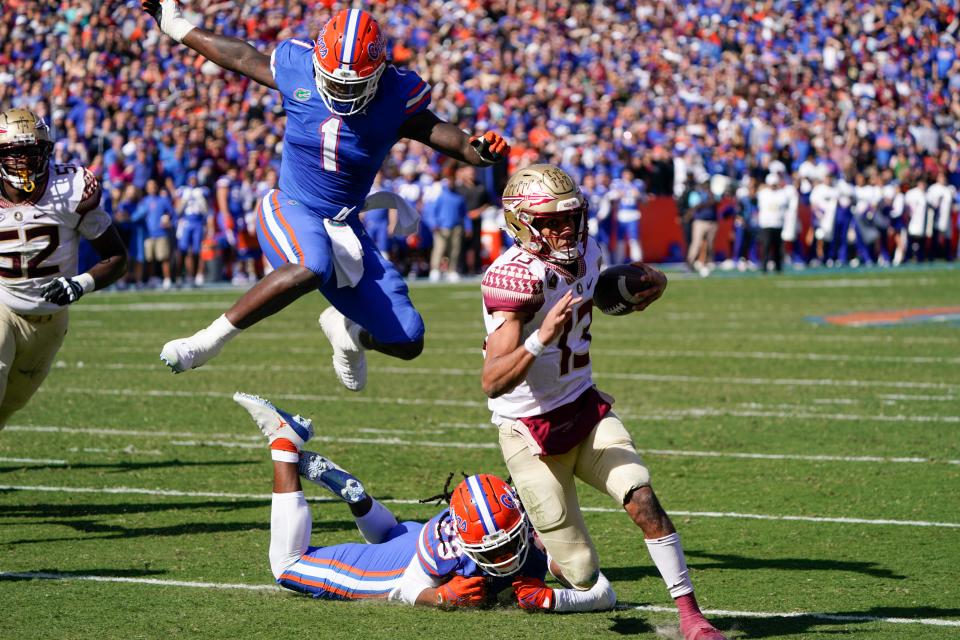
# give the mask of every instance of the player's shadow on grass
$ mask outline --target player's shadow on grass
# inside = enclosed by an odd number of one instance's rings
[[[858,573],[877,578],[897,580],[906,579],[906,576],[898,574],[873,562],[859,561],[846,561],[829,559],[789,558],[752,558],[740,555],[707,553],[694,550],[684,550],[688,561],[688,566],[699,570],[722,569],[754,570],[759,569],[775,569],[789,571],[838,571]],[[638,567],[612,567],[604,568],[605,575],[612,580],[634,580],[645,577],[660,577],[654,566],[640,566]]]
[[[915,608],[901,607],[875,607],[864,611],[845,611],[823,612],[815,616],[780,617],[774,618],[746,618],[715,616],[709,616],[710,620],[721,630],[735,630],[739,638],[765,638],[783,636],[795,636],[799,638],[810,638],[812,633],[819,637],[834,635],[844,635],[861,638],[867,636],[867,629],[853,627],[853,625],[876,623],[879,618],[919,619],[924,618],[946,618],[960,616],[960,608],[948,608],[920,607]],[[908,628],[915,625],[906,624],[895,626]],[[844,628],[826,628],[831,626]]]
[[[39,518],[65,518],[177,511],[201,510],[205,513],[232,512],[249,508],[265,509],[269,507],[269,502],[262,500],[229,500],[199,501],[188,502],[122,503],[97,504],[93,503],[63,504],[49,504],[45,503],[0,505],[0,517]],[[11,491],[0,491],[0,495],[15,492]]]
[[[63,570],[55,568],[41,568],[28,571],[19,571],[15,573],[34,574],[27,576],[12,576],[8,575],[2,576],[2,581],[58,580],[66,576],[96,576],[130,578],[137,578],[157,576],[167,574],[167,570],[133,569],[100,569],[78,570]]]
[[[48,471],[55,470],[59,471],[68,470],[109,470],[115,473],[170,468],[229,466],[252,464],[259,464],[263,460],[229,460],[207,461],[182,461],[178,459],[147,462],[134,462],[128,461],[112,463],[80,463],[65,465],[45,465],[11,466],[0,467],[0,473],[7,473],[21,471],[31,471],[35,470]]]
[[[45,520],[22,523],[40,526],[47,525],[67,527],[82,533],[97,534],[85,537],[66,537],[12,540],[6,545],[23,545],[56,542],[75,542],[81,540],[95,540],[126,539],[142,537],[175,537],[187,535],[240,532],[255,530],[262,531],[270,531],[270,521],[213,523],[203,522],[195,522],[157,527],[127,527],[105,524],[90,520]],[[354,520],[338,521],[314,522],[312,531],[314,535],[335,531],[353,530],[357,527]]]

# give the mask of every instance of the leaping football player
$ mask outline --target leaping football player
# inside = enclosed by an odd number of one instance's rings
[[[498,428],[501,451],[519,496],[551,560],[551,570],[575,589],[594,589],[599,573],[598,556],[581,514],[574,482],[575,476],[618,501],[643,532],[648,550],[680,612],[680,628],[685,640],[723,640],[724,636],[705,619],[696,602],[677,531],[650,486],[650,475],[623,424],[611,410],[612,398],[598,391],[593,382],[589,352],[593,294],[600,272],[601,257],[599,245],[587,235],[587,203],[573,179],[557,166],[542,164],[528,167],[510,176],[502,197],[507,231],[517,243],[494,262],[481,281],[487,335],[481,381]],[[634,263],[646,272],[643,277],[651,286],[636,296],[639,311],[659,298],[666,286],[666,276],[650,266]]]
[[[56,354],[63,342],[68,326],[68,306],[85,294],[107,286],[122,277],[126,270],[126,249],[109,215],[100,208],[101,188],[95,176],[82,166],[53,163],[50,158],[53,147],[49,128],[42,118],[28,109],[11,109],[0,113],[0,430],[4,427],[12,414],[26,405],[48,374]],[[78,275],[78,250],[81,236],[89,241],[102,259],[87,272]]]
[[[414,604],[444,607],[482,606],[492,601],[498,593],[512,587],[518,605],[523,609],[565,612],[607,610],[616,604],[615,592],[602,574],[592,590],[552,589],[543,582],[548,568],[546,555],[536,545],[525,514],[512,489],[502,480],[489,474],[470,475],[449,494],[449,506],[425,523],[400,522],[383,504],[372,498],[354,476],[319,454],[302,449],[314,433],[310,419],[292,415],[255,396],[237,392],[233,399],[246,409],[268,439],[273,461],[273,485],[269,558],[273,575],[281,586],[319,598],[348,600],[378,598]],[[311,513],[301,486],[301,476],[324,488],[348,505],[366,544],[311,545]]]
[[[259,204],[257,234],[274,271],[243,295],[227,312],[193,336],[166,343],[160,357],[176,373],[201,366],[219,353],[225,343],[242,330],[279,311],[309,291],[319,290],[332,305],[320,317],[321,327],[334,348],[333,365],[339,379],[349,390],[360,391],[366,383],[365,350],[371,349],[402,359],[414,359],[423,349],[424,321],[411,303],[405,282],[393,265],[382,256],[364,230],[358,215],[386,155],[400,137],[419,141],[455,159],[480,167],[500,162],[510,150],[504,139],[493,131],[472,139],[452,124],[441,121],[429,108],[432,88],[413,71],[402,71],[387,62],[386,39],[371,14],[359,9],[341,10],[324,25],[315,42],[296,39],[282,40],[269,56],[238,38],[222,36],[191,24],[181,13],[176,0],[142,0],[143,9],[155,18],[162,32],[222,67],[280,92],[287,118],[278,188],[268,192]]]

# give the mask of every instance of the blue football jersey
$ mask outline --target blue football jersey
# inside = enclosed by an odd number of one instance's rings
[[[511,586],[514,577],[523,576],[544,579],[547,571],[547,556],[529,541],[530,548],[524,563],[515,575],[500,577],[488,575],[471,559],[465,554],[456,536],[456,531],[449,509],[445,509],[425,524],[421,530],[417,543],[417,556],[421,566],[428,575],[439,578],[448,578],[458,575],[467,577],[484,576],[488,578],[487,589],[489,594],[494,595]]]
[[[325,105],[316,84],[313,62],[313,45],[306,41],[290,39],[281,42],[271,55],[271,69],[281,95],[287,117],[278,185],[286,196],[298,201],[319,216],[341,220],[360,210],[376,175],[390,149],[399,138],[400,127],[407,119],[427,109],[431,99],[431,87],[413,71],[402,71],[389,64],[380,78],[376,95],[362,112],[349,116],[341,116],[330,111]]]

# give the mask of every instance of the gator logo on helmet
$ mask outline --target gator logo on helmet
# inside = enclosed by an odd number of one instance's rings
[[[459,530],[466,532],[468,528],[468,523],[459,515],[455,513],[455,516],[457,527]]]
[[[367,50],[368,55],[371,60],[377,60],[384,55],[386,47],[386,42],[382,33],[380,33],[375,40],[368,45]]]
[[[517,506],[512,494],[506,493],[500,494],[499,500],[504,507],[509,510],[516,510]]]

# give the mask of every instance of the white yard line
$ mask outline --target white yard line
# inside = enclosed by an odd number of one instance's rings
[[[218,583],[110,576],[65,574],[43,572],[0,571],[0,579],[35,580],[84,581],[107,583],[138,584],[153,586],[273,592],[280,593],[287,591],[275,584]],[[704,614],[729,618],[747,618],[760,619],[783,618],[811,618],[832,622],[878,622],[892,624],[916,624],[930,626],[960,627],[960,620],[951,620],[935,618],[899,618],[846,614],[836,614],[821,612],[775,612],[741,611],[718,609],[705,609]],[[628,609],[649,612],[675,614],[677,608],[654,605],[638,605]]]
[[[916,624],[934,626],[960,627],[960,620],[950,620],[935,618],[899,618],[846,614],[834,614],[822,612],[773,612],[739,611],[716,609],[704,609],[703,613],[707,615],[737,618],[757,618],[761,619],[782,618],[811,618],[833,622],[879,622],[893,624]],[[629,608],[641,611],[669,613],[676,614],[676,608],[653,605],[640,605]]]
[[[635,420],[673,420],[684,417],[765,417],[789,419],[815,419],[864,422],[869,421],[903,423],[960,423],[960,416],[833,414],[802,411],[775,411],[720,409],[698,407],[679,410],[672,410],[650,413],[622,412]],[[369,403],[374,404],[486,408],[486,402],[465,400],[359,396],[341,396],[310,394],[270,394],[274,399],[304,401]],[[143,397],[171,397],[194,398],[200,397],[223,398],[232,398],[232,393],[213,391],[143,390],[100,388],[79,388],[67,387],[59,388],[49,386],[41,388],[39,392],[95,395]],[[633,405],[624,401],[619,405],[628,409]]]
[[[758,514],[736,512],[690,511],[670,509],[670,514],[679,516],[760,520],[873,525],[882,525],[960,529],[960,523],[915,520],[877,519],[860,518]],[[171,497],[209,497],[267,501],[273,498],[270,494],[250,494],[207,492],[192,492],[173,490],[124,487],[62,487],[39,485],[0,485],[0,491],[28,491],[60,493],[129,494]],[[599,507],[582,507],[583,512],[602,513],[622,513],[622,509]],[[408,499],[383,499],[384,504],[420,504],[418,500]],[[319,502],[328,502],[337,500],[323,498]]]
[[[156,431],[98,428],[17,425],[9,425],[6,430],[12,432],[68,433],[75,434],[153,438],[172,438],[171,446],[216,446],[229,448],[264,449],[263,438],[259,435],[246,436],[235,434],[203,434],[194,432]],[[932,458],[913,456],[852,456],[817,454],[789,454],[754,452],[733,452],[694,450],[654,449],[646,448],[637,450],[644,454],[658,456],[811,461],[816,462],[899,463],[937,463],[960,464],[960,460],[939,460]],[[494,449],[499,445],[492,442],[469,443],[408,440],[397,438],[357,438],[317,435],[311,441],[317,442],[367,444],[388,444],[396,446],[424,446],[440,448]],[[367,429],[360,428],[358,432],[389,433],[417,433],[410,430]],[[449,423],[455,428],[475,428],[473,424]],[[127,452],[159,454],[159,451],[142,451],[131,449]],[[476,428],[493,429],[492,425],[476,425]],[[110,451],[107,449],[84,449],[84,451]]]
[[[355,403],[426,406],[450,406],[455,407],[486,408],[486,402],[463,400],[409,398],[387,398],[368,396],[344,395],[288,394],[271,394],[272,398],[284,400],[328,402],[351,402]],[[195,398],[203,397],[214,398],[232,398],[233,392],[203,391],[146,390],[100,388],[80,388],[66,387],[56,388],[48,385],[39,389],[39,393],[71,393],[75,394],[140,397],[172,397]]]
[[[42,459],[11,457],[0,457],[0,462],[33,465],[40,465],[63,466],[68,464],[66,460],[56,459]]]
[[[677,374],[594,372],[594,378],[605,379],[652,382],[702,383],[730,385],[834,387],[916,389],[960,392],[960,384],[929,382],[818,378],[754,378],[730,376],[700,376]],[[378,366],[375,370],[376,374],[415,375],[478,376],[478,368],[445,368]],[[240,371],[259,370],[282,371],[327,371],[327,365],[221,365],[211,364],[195,371]],[[87,364],[71,363],[61,360],[55,366],[66,369],[70,366],[156,372],[162,372],[165,368],[160,364],[155,365],[130,363]],[[359,402],[379,402],[379,400],[353,396],[299,395],[287,394],[288,399],[299,399],[341,400]],[[149,391],[141,392],[125,389],[123,395],[166,393],[162,391]],[[453,351],[474,353],[480,358],[480,348]],[[87,389],[76,390],[65,389],[69,392],[85,393],[98,391]],[[419,399],[414,401],[419,404],[438,402]],[[116,390],[107,390],[102,393],[117,395]],[[194,377],[197,372],[191,371],[186,374]],[[486,404],[477,402],[473,406]]]
[[[901,401],[952,401],[957,400],[957,396],[951,395],[919,395],[897,394],[879,394],[878,398],[886,400]]]
[[[853,335],[783,334],[751,331],[748,338],[752,341],[799,342],[806,344],[817,342],[834,343],[883,343],[896,345],[907,344],[937,344],[960,345],[960,338],[929,336]],[[300,331],[270,324],[270,331],[262,330],[252,333],[244,333],[242,340],[265,341],[315,341],[315,346],[329,351],[328,344],[320,331]],[[128,339],[136,343],[118,350],[158,352],[162,343],[178,335],[176,331],[167,329],[159,332],[146,332],[112,331],[108,333],[110,340]],[[471,342],[476,341],[480,345],[485,334],[482,326],[465,327],[458,325],[460,331],[429,330],[427,334],[427,349],[431,347],[433,341]],[[681,331],[666,331],[657,333],[644,333],[644,341],[677,339],[688,340],[691,332]],[[607,338],[620,338],[623,332],[612,326],[592,327],[591,334],[602,345]],[[720,339],[744,339],[744,334],[739,332],[711,332],[710,337]],[[88,333],[84,335],[71,337],[71,341],[67,343],[82,341],[102,341],[102,336],[96,333]],[[476,334],[472,339],[463,329],[471,330]],[[155,341],[155,345],[143,343],[151,339]],[[431,322],[431,327],[435,327],[437,323]],[[71,324],[79,324],[84,321],[78,321]],[[98,320],[93,324],[101,324]]]

